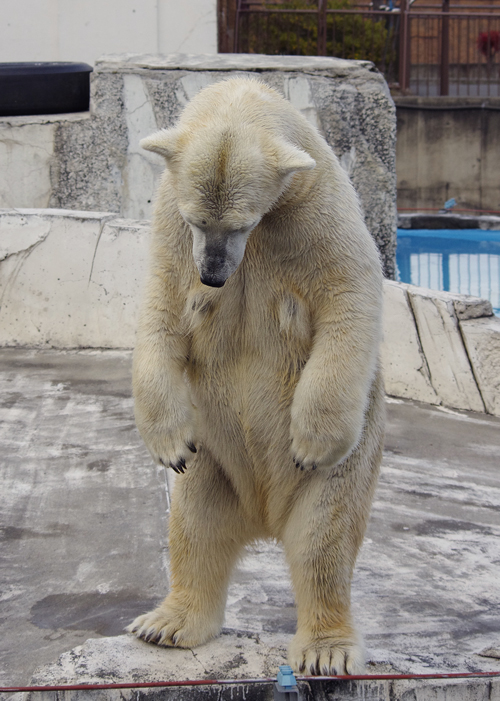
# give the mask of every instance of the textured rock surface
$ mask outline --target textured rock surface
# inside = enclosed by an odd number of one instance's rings
[[[323,134],[348,172],[360,196],[368,226],[381,251],[387,277],[394,278],[396,233],[395,131],[396,127],[394,104],[382,76],[366,61],[346,61],[339,59],[220,54],[213,56],[149,56],[127,55],[109,56],[97,62],[92,78],[91,119],[65,120],[40,126],[39,144],[32,145],[35,134],[25,138],[18,171],[0,186],[0,201],[6,207],[25,207],[46,206],[79,210],[112,211],[134,219],[150,218],[155,186],[164,167],[163,158],[140,149],[138,140],[159,128],[171,126],[189,100],[201,89],[211,83],[226,79],[232,74],[259,77],[286,96]],[[39,185],[30,201],[30,188],[23,187],[22,179],[28,177],[28,166],[35,158],[35,151],[44,154],[39,170]],[[0,131],[6,144],[10,143],[10,122],[0,120]]]
[[[120,701],[151,701],[187,699],[194,701],[244,699],[248,701],[269,701],[273,699],[273,683],[263,680],[274,679],[285,655],[284,636],[269,633],[249,635],[225,632],[215,641],[193,650],[161,649],[124,636],[100,639],[89,639],[83,645],[62,655],[57,662],[38,671],[30,683],[39,686],[122,682],[129,683],[194,680],[235,680],[228,685],[209,683],[205,686],[191,686],[139,689],[101,690],[99,698]],[[332,698],[348,701],[367,699],[371,701],[405,701],[416,698],[420,701],[435,701],[442,698],[452,701],[497,701],[500,684],[499,680],[413,680],[391,681],[377,680],[334,682],[298,679],[300,698],[316,701]],[[365,672],[370,675],[398,673],[397,669],[386,663],[371,663]],[[27,695],[28,701],[53,701],[53,692],[36,692]],[[81,700],[83,691],[65,691],[65,700]]]

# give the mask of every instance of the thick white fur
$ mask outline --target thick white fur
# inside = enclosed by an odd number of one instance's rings
[[[333,153],[317,131],[280,95],[257,80],[233,79],[207,87],[187,106],[176,128],[145,138],[144,147],[164,154],[168,164],[158,193],[154,220],[150,276],[134,354],[134,388],[137,426],[154,459],[183,473],[176,481],[170,525],[171,592],[157,609],[136,619],[128,628],[142,638],[161,645],[196,646],[217,634],[223,621],[226,592],[231,570],[244,545],[259,537],[276,538],[283,543],[290,567],[298,611],[298,630],[290,645],[289,660],[295,670],[316,673],[357,673],[364,668],[363,650],[350,615],[350,583],[357,552],[363,538],[380,462],[384,427],[383,390],[378,368],[382,277],[377,250],[365,226],[355,192]]]

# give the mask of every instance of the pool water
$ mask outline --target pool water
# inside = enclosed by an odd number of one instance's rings
[[[490,300],[495,314],[500,316],[500,231],[486,231],[478,229],[451,230],[409,229],[398,229],[396,261],[399,281],[432,289],[476,296]]]

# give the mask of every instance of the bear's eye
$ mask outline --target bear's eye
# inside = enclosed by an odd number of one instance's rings
[[[201,226],[205,226],[207,225],[207,221],[204,219],[202,220],[201,221]]]

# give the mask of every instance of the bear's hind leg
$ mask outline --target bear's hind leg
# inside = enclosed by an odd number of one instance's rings
[[[284,540],[285,549],[290,568],[297,606],[297,632],[289,646],[289,663],[296,672],[310,674],[346,674],[362,673],[364,666],[364,652],[351,618],[350,607],[350,586],[356,551],[352,535],[340,532],[347,520],[332,516],[329,505],[321,503],[321,496],[329,487],[320,480],[314,480],[319,475],[312,473],[310,482],[317,481],[317,485],[309,485],[306,496],[296,503],[287,525]],[[329,518],[325,513],[325,508],[330,510]],[[314,492],[315,500],[311,501]]]
[[[185,474],[177,477],[173,496],[169,535],[171,574],[171,591],[165,600],[154,610],[137,618],[127,629],[143,640],[161,645],[189,648],[202,644],[218,634],[223,622],[228,583],[232,569],[243,545],[250,539],[245,528],[245,520],[240,511],[239,500],[222,470],[216,465],[205,449],[201,448],[194,461]]]
[[[350,611],[350,591],[352,574],[357,554],[364,535],[382,454],[384,419],[384,407],[380,378],[374,385],[363,437],[359,446],[346,461],[329,471],[305,473],[283,535],[283,541],[291,572],[298,612],[297,632],[289,646],[289,662],[296,672],[325,675],[363,673],[365,664],[363,645],[354,625]]]

